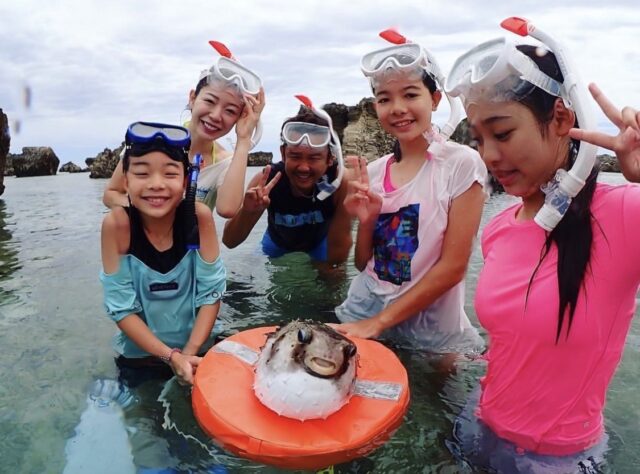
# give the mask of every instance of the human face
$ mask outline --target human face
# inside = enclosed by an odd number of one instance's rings
[[[326,172],[332,161],[330,156],[328,147],[320,148],[314,148],[303,145],[292,146],[288,145],[281,147],[285,168],[285,172],[291,184],[292,188],[300,194],[308,195],[314,191],[316,184]]]
[[[399,73],[389,75],[389,78],[379,82],[375,92],[375,105],[378,118],[384,130],[397,138],[401,144],[410,143],[416,140],[424,140],[423,133],[431,129],[431,122],[432,112],[437,106],[441,97],[439,90],[432,95],[418,74],[407,75]]]
[[[139,157],[130,157],[129,167],[125,175],[125,183],[127,191],[132,203],[142,214],[150,217],[159,218],[169,215],[177,208],[183,197],[186,184],[183,164],[171,159],[161,151],[154,151]]]
[[[507,193],[528,200],[539,201],[543,196],[540,186],[548,182],[554,175],[557,169],[565,165],[568,149],[567,139],[558,134],[554,119],[548,124],[541,125],[529,108],[517,102],[498,102],[480,101],[467,105],[467,114],[471,135],[478,145],[478,150],[491,174],[501,183]]]
[[[234,88],[224,86],[220,84],[215,83],[203,86],[196,97],[192,90],[189,103],[191,108],[192,118],[189,128],[194,142],[207,141],[213,141],[227,134],[240,118],[244,105],[243,99],[239,96]]]

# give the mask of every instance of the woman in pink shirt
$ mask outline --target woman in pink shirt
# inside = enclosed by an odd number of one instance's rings
[[[514,46],[500,39],[478,45],[456,61],[444,90],[463,99],[471,132],[486,166],[509,194],[520,197],[522,201],[499,214],[485,227],[482,238],[484,266],[478,281],[475,304],[479,321],[488,332],[487,371],[479,389],[456,422],[453,447],[470,465],[499,472],[599,472],[606,446],[603,413],[607,388],[619,363],[635,308],[640,276],[640,187],[636,185],[612,186],[596,183],[597,167],[592,167],[595,149],[585,173],[586,183],[571,200],[565,190],[566,169],[575,172],[588,160],[589,142],[616,150],[624,176],[630,181],[640,182],[640,116],[628,107],[621,113],[592,85],[591,94],[620,131],[618,138],[574,128],[589,122],[573,71],[567,71],[565,55],[553,40],[541,35],[555,52],[527,45]],[[531,28],[528,33],[539,39]]]

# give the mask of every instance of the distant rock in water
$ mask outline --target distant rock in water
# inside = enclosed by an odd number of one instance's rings
[[[72,162],[68,162],[66,163],[60,167],[59,172],[78,173],[86,171],[88,171],[88,169],[83,170],[81,167]]]
[[[611,172],[621,172],[620,166],[618,161],[616,157],[608,154],[604,154],[602,155],[598,155],[597,158],[600,164],[600,171]]]
[[[365,157],[368,161],[372,161],[384,155],[391,153],[395,138],[384,131],[380,125],[373,106],[373,98],[364,98],[355,106],[348,106],[341,104],[330,103],[322,107],[332,118],[334,128],[341,141],[344,155],[355,155]]]
[[[272,163],[273,157],[273,153],[269,152],[252,152],[254,153],[249,153],[248,158],[248,166],[265,166]]]
[[[87,158],[85,161],[89,168],[90,174],[89,178],[110,178],[120,159],[120,155],[124,147],[124,141],[119,147],[113,150],[106,148],[94,158]]]
[[[2,195],[4,191],[5,187],[3,183],[4,179],[6,166],[7,156],[9,151],[10,145],[10,137],[9,130],[8,119],[6,115],[0,107],[0,195]]]
[[[16,177],[22,177],[45,176],[56,175],[60,161],[51,147],[22,147],[22,154],[10,155],[11,156]]]

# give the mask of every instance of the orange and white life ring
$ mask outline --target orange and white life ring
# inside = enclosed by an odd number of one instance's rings
[[[262,463],[289,469],[318,469],[364,456],[384,443],[400,425],[409,403],[408,377],[405,368],[393,352],[376,341],[353,338],[359,354],[359,362],[355,392],[348,404],[327,418],[302,421],[280,416],[262,404],[255,395],[253,390],[254,374],[253,365],[261,347],[265,344],[266,336],[275,327],[265,327],[242,331],[217,344],[205,355],[196,372],[192,395],[192,401],[195,417],[205,432],[234,454]]]

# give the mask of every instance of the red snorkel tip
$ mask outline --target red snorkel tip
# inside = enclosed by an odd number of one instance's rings
[[[389,28],[379,33],[379,36],[391,43],[396,44],[404,44],[408,42],[406,38],[393,28]]]
[[[507,30],[524,37],[529,34],[530,28],[529,21],[523,18],[517,17],[509,17],[501,22],[500,26]]]
[[[308,108],[310,109],[314,109],[313,105],[311,101],[307,96],[303,95],[295,95],[296,98],[301,102]]]
[[[220,55],[226,57],[233,60],[233,56],[231,52],[227,46],[222,43],[217,41],[212,40],[208,42]]]

